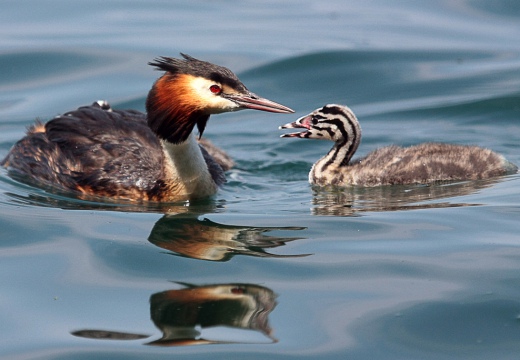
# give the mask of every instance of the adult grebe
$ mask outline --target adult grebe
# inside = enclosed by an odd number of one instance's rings
[[[101,101],[58,116],[44,124],[38,123],[28,129],[27,135],[15,144],[1,164],[27,181],[39,184],[77,191],[83,194],[134,200],[163,201],[174,201],[206,197],[214,194],[225,181],[224,173],[221,167],[196,140],[193,130],[196,125],[201,136],[210,115],[247,108],[278,113],[293,113],[290,108],[260,97],[249,91],[231,70],[182,54],[183,59],[160,57],[148,64],[166,72],[153,85],[147,97],[146,106],[147,114],[132,110],[113,110],[108,103]]]
[[[280,137],[292,137],[330,140],[336,142],[328,154],[314,164],[309,175],[309,183],[323,186],[328,185],[348,186],[352,185],[369,186],[404,184],[424,184],[442,181],[483,179],[516,172],[519,168],[500,155],[489,150],[478,147],[437,143],[425,143],[405,148],[399,147],[395,145],[381,148],[370,153],[365,157],[356,161],[350,161],[361,141],[361,129],[355,114],[346,106],[333,104],[329,104],[291,123],[281,126],[280,129],[297,128],[307,129],[301,132],[284,134]]]

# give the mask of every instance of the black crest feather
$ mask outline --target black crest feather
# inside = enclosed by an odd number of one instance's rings
[[[154,67],[158,70],[162,70],[174,75],[179,74],[187,74],[212,80],[221,84],[225,84],[239,91],[247,91],[246,87],[241,82],[233,72],[227,68],[197,59],[189,55],[182,53],[179,54],[184,58],[181,59],[163,56],[156,58],[148,64]]]

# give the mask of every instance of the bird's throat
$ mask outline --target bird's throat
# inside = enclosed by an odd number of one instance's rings
[[[171,180],[172,183],[177,184],[178,193],[190,199],[194,194],[197,197],[206,197],[215,194],[218,188],[209,171],[205,160],[203,156],[198,143],[193,134],[190,134],[185,142],[178,144],[174,144],[166,140],[161,140],[161,144],[166,158],[166,170],[168,173],[166,177]]]

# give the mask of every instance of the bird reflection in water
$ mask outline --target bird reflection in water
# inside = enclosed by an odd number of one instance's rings
[[[80,210],[163,213],[164,215],[156,222],[151,231],[148,240],[153,244],[181,256],[204,260],[219,261],[226,261],[238,254],[260,257],[276,257],[280,258],[304,256],[309,254],[285,255],[278,255],[266,251],[281,246],[292,241],[302,239],[302,237],[291,237],[269,236],[264,233],[276,231],[294,231],[305,230],[305,227],[274,227],[240,226],[220,224],[204,218],[200,219],[203,214],[210,214],[219,211],[224,205],[208,201],[201,201],[194,203],[153,203],[138,205],[121,202],[113,203],[107,200],[100,202],[91,202],[81,201],[51,194],[31,194],[24,196],[12,193],[7,193],[14,203],[24,205],[54,207],[63,209]]]
[[[494,179],[472,181],[452,182],[443,184],[382,186],[369,188],[356,186],[348,187],[314,187],[311,212],[315,215],[354,216],[364,212],[410,210],[418,209],[477,206],[477,203],[459,202],[452,198],[473,194],[498,182],[499,181]],[[436,200],[451,198],[445,201]]]
[[[161,338],[145,343],[145,345],[164,346],[180,346],[231,343],[274,343],[278,340],[273,337],[268,318],[276,306],[276,295],[271,289],[253,284],[223,284],[199,286],[180,283],[186,287],[180,289],[170,290],[154,294],[150,297],[150,308],[151,318],[156,327],[163,333]],[[71,332],[73,336],[101,340],[136,340],[150,337],[150,335],[93,329],[84,329]],[[268,341],[244,341],[244,338],[251,338],[250,331],[261,334]],[[224,340],[213,338],[204,335],[205,331],[210,329],[214,337],[228,337]],[[230,333],[237,338],[230,338]],[[236,332],[228,332],[229,328]]]
[[[275,293],[271,290],[261,286],[249,284],[232,284],[201,286],[196,286],[186,284],[186,288],[178,290],[171,290],[155,294],[150,298],[151,316],[154,323],[163,333],[163,338],[147,343],[151,345],[169,346],[176,345],[194,345],[216,343],[231,343],[236,342],[231,340],[222,341],[206,339],[201,337],[201,332],[209,328],[224,327],[245,330],[254,330],[266,336],[270,342],[276,342],[268,322],[268,316],[276,306]]]
[[[263,233],[274,231],[292,231],[306,229],[302,227],[256,227],[227,225],[216,223],[206,218],[202,219],[171,215],[166,215],[157,221],[150,235],[148,240],[155,245],[173,252],[179,255],[197,259],[215,261],[227,261],[233,256],[239,254],[260,257],[293,257],[306,256],[310,254],[280,255],[267,252],[266,249],[280,247],[291,241],[301,239],[297,237],[288,237],[268,236]]]

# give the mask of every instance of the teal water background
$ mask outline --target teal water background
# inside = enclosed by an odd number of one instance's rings
[[[141,206],[83,201],[20,184],[0,171],[0,358],[5,359],[168,359],[172,358],[329,359],[517,359],[520,348],[520,176],[426,187],[402,186],[336,191],[311,189],[306,176],[312,164],[329,149],[330,143],[279,138],[277,127],[328,103],[348,104],[358,116],[364,133],[359,156],[384,145],[440,141],[489,147],[520,165],[520,4],[516,1],[267,1],[28,1],[2,1],[0,15],[0,157],[4,156],[35,118],[46,119],[102,98],[116,107],[144,109],[145,96],[158,74],[145,64],[154,57],[182,52],[232,68],[252,91],[295,109],[297,114],[285,115],[248,111],[212,116],[204,135],[233,155],[238,165],[228,173],[228,182],[214,199],[197,203]],[[188,338],[199,340],[199,346],[179,344]],[[202,338],[220,344],[200,344]]]

